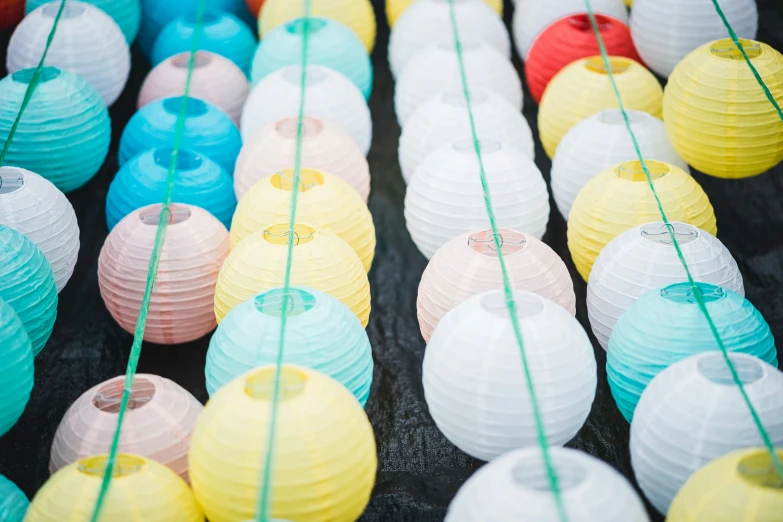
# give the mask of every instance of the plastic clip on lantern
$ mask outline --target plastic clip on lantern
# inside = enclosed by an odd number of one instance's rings
[[[387,19],[389,26],[393,28],[401,14],[407,10],[414,2],[416,0],[385,0],[385,10]],[[488,5],[501,17],[503,16],[503,0],[482,0]],[[460,0],[455,1],[456,6]]]
[[[675,148],[693,167],[707,174],[722,178],[744,178],[762,173],[778,164],[783,158],[783,123],[732,40],[724,39],[703,46],[691,53],[676,67],[669,80],[664,97],[664,116],[667,130]],[[766,44],[742,39],[742,44],[750,60],[779,104],[783,106],[783,55]]]
[[[4,384],[0,392],[0,437],[8,432],[16,423],[22,414],[27,403],[33,386],[34,374],[32,345],[21,320],[12,307],[0,298],[0,378]],[[0,495],[0,520],[7,520],[3,516],[3,495]],[[0,492],[2,492],[2,475],[0,475]]]
[[[123,33],[129,46],[135,39],[138,33],[141,21],[141,6],[139,0],[81,0],[85,3],[94,5],[110,16],[118,25]],[[28,13],[41,6],[54,0],[26,0],[26,9]]]
[[[23,492],[12,482],[2,475],[0,475],[0,519],[4,522],[23,522],[27,510],[29,505],[29,501]]]

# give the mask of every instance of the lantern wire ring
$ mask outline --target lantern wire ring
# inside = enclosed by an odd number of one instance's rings
[[[518,241],[506,240],[503,238],[502,234],[498,233],[497,234],[493,233],[490,237],[483,239],[476,238],[471,235],[468,239],[468,245],[471,245],[472,243],[487,244],[488,248],[496,252],[498,247],[502,250],[503,244],[518,245],[522,245],[526,244],[526,240],[524,237]]]

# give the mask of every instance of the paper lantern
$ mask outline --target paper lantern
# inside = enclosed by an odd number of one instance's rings
[[[453,42],[430,45],[419,51],[408,63],[403,74],[398,79],[395,90],[395,110],[399,124],[403,126],[418,108],[441,91],[450,90],[462,91],[462,84],[459,63]],[[508,101],[519,111],[522,107],[522,86],[516,71],[507,58],[487,43],[462,42],[462,56],[467,80],[471,91],[478,88],[494,90]]]
[[[329,232],[300,223],[296,224],[291,277],[291,285],[308,287],[325,292],[339,299],[355,313],[365,327],[368,323],[370,310],[370,289],[367,275],[357,254],[346,242]],[[219,324],[229,311],[245,300],[263,291],[282,285],[286,266],[289,224],[273,224],[263,231],[250,236],[234,248],[221,269],[215,293],[215,314]]]
[[[472,134],[464,94],[461,90],[455,89],[441,92],[420,106],[412,115],[403,130],[399,143],[399,161],[403,177],[407,183],[426,156],[439,147],[458,138],[471,138]],[[534,158],[534,142],[531,130],[526,120],[518,110],[497,93],[488,89],[474,88],[470,94],[470,99],[474,125],[478,136],[482,139],[501,141],[506,146],[519,149],[532,159]]]
[[[71,276],[76,264],[80,245],[79,240],[79,229],[75,213],[68,199],[50,182],[33,172],[15,167],[0,167],[0,223],[16,230],[31,239],[46,257],[53,270],[58,293],[64,288]]]
[[[96,6],[110,16],[117,24],[123,33],[129,46],[134,41],[138,33],[141,21],[141,6],[139,0],[81,0],[82,2]],[[26,5],[26,9],[28,13],[41,6],[54,0],[27,0]]]
[[[732,522],[745,519],[757,522],[775,522],[783,511],[783,496],[776,484],[780,484],[780,478],[773,466],[771,456],[765,448],[748,448],[729,453],[709,463],[694,473],[680,490],[671,505],[667,519],[671,522]],[[783,461],[783,450],[776,450],[779,459]],[[704,498],[709,498],[710,502],[705,502]]]
[[[265,0],[246,0],[246,4],[248,9],[253,17],[258,18],[260,11],[263,6]]]
[[[277,411],[273,466],[270,488],[271,517],[309,522],[327,520],[357,520],[368,502],[374,484],[377,465],[376,447],[370,422],[354,396],[338,382],[311,369],[287,364],[281,368],[279,384],[280,396]],[[234,379],[212,396],[198,422],[193,438],[190,462],[194,494],[210,520],[216,522],[252,519],[257,510],[261,476],[268,444],[272,391],[274,387],[275,366],[267,366],[248,372]]]
[[[586,282],[597,256],[611,240],[630,228],[660,219],[660,212],[649,183],[654,187],[669,221],[682,221],[715,235],[717,231],[715,216],[711,205],[702,188],[688,174],[671,164],[647,159],[645,163],[652,182],[649,182],[639,161],[629,161],[603,171],[588,182],[576,197],[569,216],[567,234],[568,246],[577,269]]]
[[[420,327],[425,341],[429,341],[435,327],[446,313],[473,295],[504,287],[500,266],[491,228],[465,233],[447,242],[437,251],[428,264],[422,276],[418,291],[417,312]],[[549,246],[533,237],[514,230],[500,229],[501,247],[506,267],[514,289],[532,292],[552,300],[574,315],[576,310],[573,285],[565,264]]]
[[[363,407],[368,398],[373,376],[373,363],[371,346],[366,332],[352,311],[336,298],[314,289],[299,287],[290,290],[283,362],[311,368],[338,381],[351,391]],[[205,371],[207,389],[211,397],[221,387],[241,374],[256,367],[274,364],[277,359],[280,337],[280,318],[284,296],[282,288],[274,288],[244,301],[230,312],[221,323],[210,342]]]
[[[12,482],[2,475],[0,475],[0,520],[7,522],[22,522],[30,502],[22,491]]]
[[[734,382],[723,355],[718,350],[692,356],[670,366],[657,375],[647,386],[636,408],[631,426],[630,449],[633,470],[640,487],[653,506],[662,513],[666,513],[678,490],[694,472],[709,462],[734,450],[762,445],[762,440],[738,387]],[[769,436],[773,446],[783,446],[783,373],[766,363],[750,355],[732,352],[729,356],[748,396]]]
[[[554,199],[562,216],[567,220],[573,202],[581,188],[598,173],[619,163],[639,158],[620,109],[605,109],[582,120],[571,128],[565,135],[558,146],[552,162],[551,175],[551,183]],[[666,162],[674,165],[688,173],[690,172],[688,165],[675,151],[667,135],[665,126],[661,120],[647,113],[629,109],[626,113],[631,127],[644,158]]]
[[[244,74],[233,62],[219,55],[205,51],[198,51],[195,57],[194,68],[188,96],[211,103],[228,114],[237,125],[250,90],[249,82]],[[179,54],[166,59],[155,67],[147,76],[140,90],[138,101],[139,110],[150,102],[159,99],[183,95],[188,72],[190,52]]]
[[[389,27],[393,28],[397,20],[405,10],[414,3],[414,0],[385,0],[385,11]],[[484,0],[484,2],[492,8],[499,16],[503,16],[503,0]],[[454,5],[459,5],[456,1]]]
[[[369,271],[373,261],[376,239],[372,217],[365,203],[359,195],[347,182],[327,172],[310,169],[301,169],[296,219],[332,233],[345,241],[354,249],[361,260],[365,270]],[[293,169],[286,169],[256,183],[241,200],[231,226],[231,242],[232,248],[249,236],[262,231],[269,225],[283,222],[290,217],[291,199],[294,173]]]
[[[617,97],[601,57],[596,56],[575,61],[561,70],[550,82],[541,100],[538,115],[538,126],[543,146],[548,156],[552,158],[560,141],[571,128],[582,120],[604,109],[619,108]],[[660,118],[661,114],[663,93],[660,85],[655,77],[639,63],[628,58],[610,57],[610,65],[625,108],[639,110]]]
[[[463,484],[449,507],[445,520],[449,522],[473,522],[477,520],[506,520],[555,521],[560,517],[549,483],[541,449],[537,447],[511,451],[481,468]],[[610,465],[585,453],[568,448],[550,447],[548,450],[558,479],[563,505],[571,522],[594,522],[598,520],[632,522],[649,522],[644,506],[628,481]]]
[[[7,29],[14,26],[24,17],[25,11],[25,0],[4,0],[0,5],[0,31]]]
[[[188,453],[191,435],[203,406],[186,390],[171,380],[151,374],[136,374],[133,380],[130,398],[124,419],[118,450],[123,453],[132,453],[164,464],[183,479],[188,481]],[[117,418],[123,391],[125,376],[119,376],[98,384],[82,394],[69,408],[59,425],[53,441],[49,469],[51,474],[83,458],[108,452],[117,427]]]
[[[778,164],[783,158],[783,122],[761,88],[738,50],[729,38],[703,46],[689,54],[675,69],[668,82],[664,98],[664,114],[667,130],[676,150],[695,168],[707,174],[722,178],[743,178],[763,173]],[[779,104],[783,104],[783,55],[765,44],[748,40],[741,40],[746,53]]]
[[[119,26],[110,16],[100,9],[90,4],[71,0],[64,7],[57,29],[46,57],[45,64],[77,75],[95,88],[107,106],[111,106],[123,91],[130,72],[130,54],[128,44]],[[29,68],[36,68],[43,53],[56,16],[60,9],[58,1],[49,3],[29,13],[17,27],[9,43],[7,58],[7,68],[10,73]]]
[[[168,173],[171,163],[172,149],[168,147],[160,147],[155,149],[150,149],[134,157],[122,167],[110,184],[106,202],[106,213],[107,225],[110,231],[126,216],[137,209],[163,200],[168,180]],[[219,165],[204,155],[188,149],[180,149],[177,154],[177,160],[172,191],[172,201],[200,207],[209,212],[228,228],[237,204],[230,175]]]
[[[206,211],[196,206],[173,204],[170,211],[169,224],[160,256],[160,265],[151,299],[144,337],[148,341],[163,344],[178,344],[198,339],[213,330],[216,325],[212,311],[215,286],[220,269],[229,252],[229,238],[226,228]],[[140,208],[126,216],[111,232],[102,248],[98,262],[98,280],[102,297],[112,316],[124,330],[134,333],[145,290],[146,281],[162,206],[156,204]]]
[[[340,177],[352,185],[366,202],[370,191],[370,175],[368,162],[356,143],[344,129],[334,122],[304,116],[302,123],[300,162],[302,168],[311,168],[328,172]],[[257,131],[245,143],[236,162],[236,169],[234,175],[234,185],[237,198],[241,199],[251,186],[262,179],[281,170],[293,167],[295,159],[297,136],[299,122],[297,117],[288,117],[268,124]]]
[[[418,168],[409,185],[405,196],[404,209],[406,224],[414,242],[425,257],[431,258],[440,247],[449,240],[465,232],[489,226],[480,177],[480,169],[472,139],[459,139],[441,147],[427,157]],[[545,232],[549,216],[549,200],[545,182],[536,165],[523,153],[492,140],[484,140],[480,142],[482,160],[498,227],[517,230],[537,239],[541,238]]]
[[[340,22],[324,18],[311,18],[308,27],[308,40],[307,63],[327,67],[342,74],[353,82],[362,93],[365,99],[369,99],[373,82],[373,68],[366,50],[356,34]],[[302,58],[303,37],[305,29],[305,18],[298,18],[277,27],[266,35],[256,50],[253,60],[252,81],[255,84],[276,70],[291,65],[300,65]]]
[[[186,483],[164,465],[140,456],[122,453],[117,455],[110,488],[107,493],[101,513],[101,520],[143,520],[147,522],[203,522],[203,514]],[[60,522],[64,520],[86,520],[92,514],[102,482],[108,456],[100,455],[82,459],[62,469],[50,478],[36,494],[28,511],[25,522]]]
[[[606,349],[615,324],[620,316],[639,298],[651,290],[687,280],[687,275],[672,243],[669,231],[662,221],[654,221],[625,230],[611,240],[600,252],[590,273],[587,295],[588,316],[594,333],[600,345]],[[731,254],[719,240],[709,233],[689,224],[675,221],[670,224],[694,280],[714,284],[744,296],[743,280],[736,263]]]
[[[372,140],[372,124],[370,112],[362,93],[348,78],[335,71],[321,65],[307,65],[304,114],[311,117],[331,121],[341,126],[355,141],[366,156]],[[243,112],[240,127],[243,139],[247,141],[260,129],[266,125],[287,117],[297,117],[300,111],[302,70],[300,65],[291,65],[279,69],[268,75],[252,89]]]
[[[29,238],[5,225],[0,225],[0,298],[14,310],[23,324],[32,345],[33,356],[38,354],[43,349],[53,330],[58,304],[57,288],[51,266],[44,255]]]
[[[18,420],[22,414],[29,399],[33,384],[34,374],[32,345],[21,320],[12,307],[0,298],[0,376],[3,380],[4,385],[0,394],[0,437],[8,432]],[[0,520],[6,520],[3,516],[3,500],[4,496],[0,493]],[[0,492],[2,494],[4,478],[0,474]]]
[[[45,67],[42,71],[35,92],[20,121],[14,139],[5,159],[5,164],[21,167],[37,173],[50,181],[63,192],[70,192],[82,186],[96,174],[107,156],[111,137],[111,127],[108,112],[97,91],[79,77],[52,67]],[[25,69],[5,77],[0,83],[0,141],[6,141],[20,108],[25,93],[36,69]],[[47,143],[45,151],[40,148],[43,141]]]
[[[717,349],[714,335],[696,301],[690,283],[677,283],[662,288],[649,291],[631,305],[627,312],[621,316],[612,334],[607,355],[607,376],[615,401],[626,419],[630,422],[641,394],[648,383],[659,373],[672,364],[694,354]],[[769,326],[756,308],[739,294],[708,283],[696,283],[714,323],[720,327],[720,336],[727,350],[750,354],[776,367],[778,363],[774,341]]]

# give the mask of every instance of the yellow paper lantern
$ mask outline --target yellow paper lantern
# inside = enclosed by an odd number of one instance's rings
[[[625,3],[627,7],[631,8],[633,3],[633,0],[625,0]]]
[[[666,522],[737,522],[742,521],[765,522],[780,522],[783,515],[783,488],[781,488],[781,479],[773,467],[770,456],[766,449],[752,448],[735,451],[712,461],[694,473],[682,487],[673,501],[666,518]],[[779,449],[775,452],[783,461],[783,450]]]
[[[387,19],[389,27],[393,27],[396,21],[399,17],[415,0],[386,0],[385,7]],[[483,0],[487,4],[497,12],[499,16],[503,17],[503,0]]]
[[[570,128],[583,119],[605,109],[618,108],[619,104],[603,61],[599,55],[575,61],[560,71],[550,82],[545,90],[539,107],[538,124],[542,143],[547,154],[551,159],[560,141]],[[609,57],[610,64],[614,78],[626,109],[636,109],[661,118],[663,91],[655,76],[640,64],[632,59],[620,57]]]
[[[376,447],[370,422],[356,398],[340,383],[314,370],[285,364],[281,369],[270,497],[272,518],[294,520],[298,522],[351,521],[358,519],[368,502],[374,483],[377,466]],[[189,458],[194,494],[212,522],[232,522],[255,519],[261,478],[269,430],[271,402],[275,371],[272,365],[245,373],[229,382],[212,396],[200,417],[193,436]]]
[[[111,483],[102,508],[100,520],[116,522],[204,522],[204,516],[186,483],[169,468],[153,460],[130,454],[119,454],[116,459]],[[107,459],[106,454],[82,459],[61,469],[52,476],[37,493],[30,505],[24,522],[89,522],[99,493]]]
[[[308,224],[298,223],[295,228],[291,278],[291,286],[304,286],[320,290],[339,299],[355,313],[365,327],[368,323],[370,311],[370,287],[366,272],[354,249],[343,240],[331,233]],[[218,277],[215,296],[215,317],[219,324],[227,313],[241,302],[265,290],[283,285],[287,259],[288,234],[289,224],[279,223],[248,236],[233,249],[224,263]]]
[[[722,178],[744,178],[765,172],[783,160],[783,123],[732,40],[722,39],[703,45],[684,58],[676,67],[670,77],[664,94],[663,109],[664,119],[669,136],[677,152],[691,165],[704,173]],[[783,107],[783,55],[768,45],[743,38],[741,42],[751,62],[769,88],[779,105]]]
[[[340,22],[355,32],[370,53],[374,47],[376,34],[376,21],[373,9],[369,0],[311,0],[311,16],[327,18]],[[291,20],[304,16],[304,6],[303,2],[288,0],[265,0],[259,19],[259,30],[261,38],[277,27]]]
[[[362,262],[368,272],[372,263],[376,241],[372,216],[362,198],[351,185],[333,174],[312,169],[302,169],[300,175],[299,192],[296,217],[297,221],[306,222],[336,235],[353,247]],[[284,222],[289,219],[293,169],[287,169],[265,178],[253,185],[240,201],[232,221],[230,239],[233,248],[251,234],[262,230],[269,225]]]
[[[586,282],[596,259],[604,246],[621,233],[636,226],[655,221],[660,221],[661,217],[655,198],[640,163],[637,159],[605,170],[598,174],[583,187],[575,199],[568,220],[567,236],[569,249],[577,269]],[[651,160],[645,160],[653,185],[667,217],[670,222],[684,222],[700,228],[713,235],[717,233],[716,220],[712,206],[700,185],[688,174],[672,164]]]

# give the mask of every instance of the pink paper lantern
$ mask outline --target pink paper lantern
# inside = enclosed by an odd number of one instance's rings
[[[503,284],[500,266],[491,229],[462,234],[444,244],[431,259],[422,276],[417,299],[417,313],[423,338],[428,342],[437,324],[447,312],[473,295],[495,289],[501,289]],[[505,263],[514,289],[536,293],[551,300],[575,315],[575,297],[572,281],[565,264],[549,246],[532,236],[509,229],[500,229]]]

